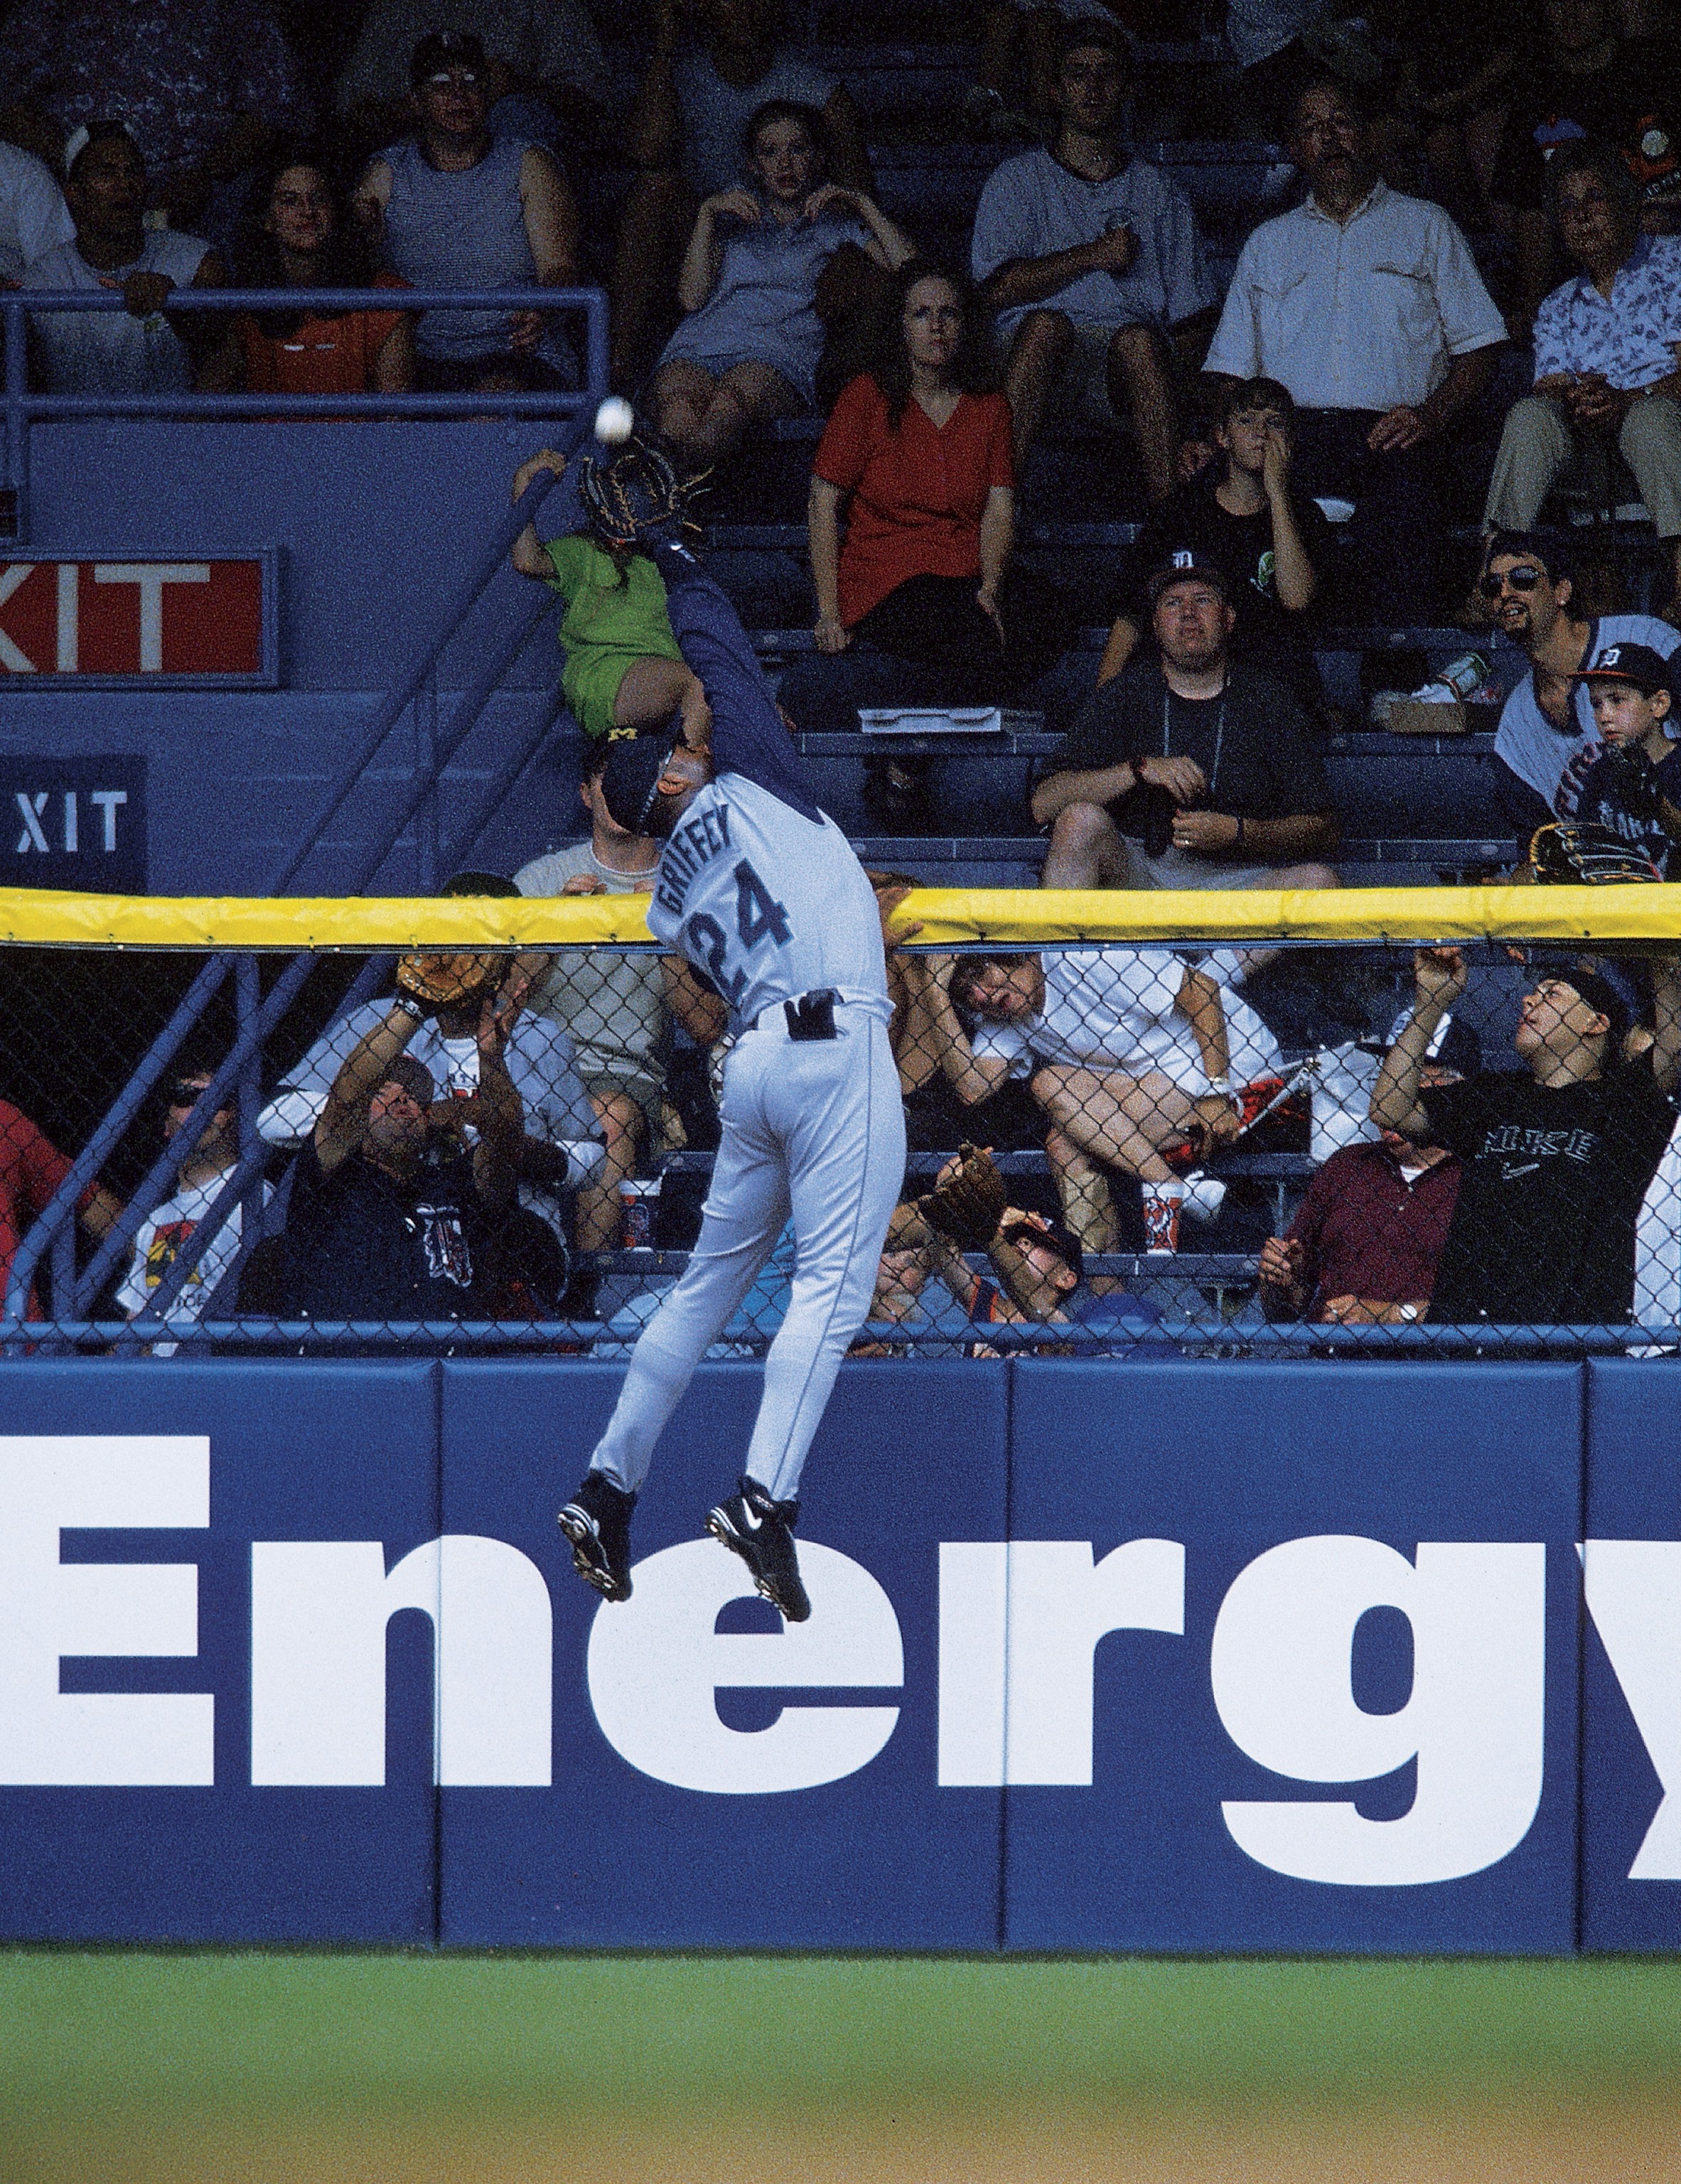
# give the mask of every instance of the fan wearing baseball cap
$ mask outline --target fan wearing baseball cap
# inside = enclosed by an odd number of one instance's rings
[[[1339,884],[1327,858],[1338,839],[1333,797],[1317,738],[1302,706],[1283,683],[1230,652],[1236,621],[1227,577],[1194,556],[1149,572],[1146,588],[1157,656],[1136,661],[1093,694],[1031,802],[1035,820],[1053,828],[1042,883],[1055,888],[1319,888]]]
[[[1623,1061],[1629,1011],[1617,986],[1574,956],[1545,964],[1523,1002],[1514,1045],[1524,1071],[1476,1072],[1457,1084],[1431,1088],[1422,1081],[1429,1044],[1467,985],[1467,966],[1458,948],[1417,950],[1414,1007],[1383,1063],[1372,1099],[1372,1119],[1416,1146],[1439,1145],[1463,1162],[1463,1174],[1432,1291],[1428,1318],[1435,1323],[1488,1322],[1539,1327],[1626,1322],[1633,1311],[1636,1225],[1643,1199],[1676,1123],[1674,1095],[1681,1056],[1681,961],[1653,957],[1650,966],[1654,1000],[1653,1044],[1637,1061]]]
[[[491,74],[482,42],[472,33],[439,30],[419,40],[409,62],[413,134],[390,144],[370,163],[354,193],[358,217],[381,246],[389,270],[420,289],[570,287],[580,278],[581,222],[569,184],[552,153],[541,143],[493,133],[489,124]],[[504,312],[427,311],[416,328],[417,384],[421,392],[546,390],[577,385],[580,366],[564,332],[551,315],[527,310]]]
[[[1681,753],[1675,740],[1671,664],[1651,649],[1634,642],[1605,645],[1576,679],[1585,688],[1604,750],[1583,779],[1578,811],[1582,822],[1604,827],[1646,852],[1662,878],[1681,877],[1681,860],[1674,854],[1681,835]]]

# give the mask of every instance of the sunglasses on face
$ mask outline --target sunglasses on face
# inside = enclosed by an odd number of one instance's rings
[[[164,1089],[161,1095],[164,1107],[188,1110],[193,1107],[208,1088],[207,1084],[179,1081]]]
[[[1478,588],[1483,598],[1493,600],[1499,598],[1506,588],[1522,593],[1532,593],[1545,578],[1545,571],[1530,566],[1520,566],[1507,571],[1502,576],[1487,574],[1481,579]]]

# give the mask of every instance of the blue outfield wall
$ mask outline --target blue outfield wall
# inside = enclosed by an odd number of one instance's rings
[[[637,1514],[635,1599],[608,1607],[577,1583],[553,1521],[615,1396],[621,1368],[576,1362],[31,1362],[0,1368],[0,1939],[680,1948],[1558,1953],[1681,1947],[1681,1830],[1663,1786],[1681,1774],[1681,1431],[1670,1364],[1149,1364],[1024,1359],[849,1363],[814,1450],[801,1533],[814,1617],[786,1630],[699,1524],[738,1462],[760,1386],[753,1364],[705,1366],[671,1427]]]

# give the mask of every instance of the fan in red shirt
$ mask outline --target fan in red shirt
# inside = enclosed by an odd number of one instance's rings
[[[799,663],[783,681],[780,699],[801,727],[854,727],[860,704],[996,704],[1010,695],[1059,650],[1069,621],[1051,589],[1010,566],[1014,529],[1014,476],[1009,404],[988,387],[990,348],[986,313],[970,283],[913,260],[897,273],[875,364],[842,390],[817,452],[808,504],[810,556],[818,606],[815,660]]]
[[[249,392],[316,394],[408,392],[415,383],[414,315],[388,309],[319,315],[304,312],[240,314],[233,323],[238,375]],[[408,285],[388,272],[375,272],[370,251],[352,226],[326,170],[294,153],[270,167],[252,193],[253,211],[239,255],[241,285],[260,287],[366,287],[401,290]]]
[[[1269,1318],[1358,1324],[1405,1323],[1422,1319],[1434,1284],[1437,1266],[1459,1194],[1463,1165],[1439,1146],[1417,1147],[1395,1132],[1385,1128],[1378,1142],[1350,1145],[1330,1156],[1315,1176],[1286,1237],[1269,1239],[1262,1246],[1259,1265],[1261,1306]],[[1456,1084],[1481,1067],[1477,1034],[1448,1017],[1439,1027],[1421,1079],[1430,1087]]]
[[[0,1300],[8,1288],[14,1259],[25,1231],[46,1208],[70,1172],[72,1164],[20,1109],[0,1100]],[[91,1184],[77,1205],[81,1223],[90,1237],[103,1238],[122,1212],[120,1202],[101,1184]],[[32,1287],[25,1315],[31,1319],[42,1318],[40,1301]]]

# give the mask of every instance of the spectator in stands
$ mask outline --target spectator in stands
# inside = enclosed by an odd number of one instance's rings
[[[605,120],[615,103],[612,74],[594,24],[582,0],[373,0],[337,85],[337,108],[365,142],[386,142],[409,125],[409,61],[418,42],[430,32],[450,31],[477,36],[487,53],[489,126],[497,136],[515,133],[542,142],[559,132],[598,142]]]
[[[0,1300],[9,1312],[14,1303],[7,1295],[17,1250],[30,1226],[46,1209],[71,1171],[72,1163],[27,1116],[11,1103],[0,1099]],[[77,1218],[83,1230],[95,1243],[103,1238],[123,1212],[122,1204],[103,1184],[91,1183],[77,1202]],[[40,1301],[32,1286],[25,1307],[25,1317],[42,1318]]]
[[[1681,635],[1667,621],[1636,614],[1584,618],[1572,612],[1576,572],[1564,547],[1529,532],[1500,532],[1489,541],[1480,589],[1496,610],[1499,632],[1528,654],[1532,669],[1505,701],[1494,747],[1501,769],[1498,786],[1501,805],[1516,831],[1527,838],[1539,825],[1576,816],[1583,779],[1602,750],[1587,685],[1577,679],[1583,666],[1610,645],[1634,643],[1649,647],[1667,660],[1681,643]]]
[[[1183,486],[1148,519],[1133,548],[1133,566],[1138,576],[1109,633],[1099,671],[1099,684],[1109,682],[1127,666],[1151,620],[1145,588],[1150,572],[1173,566],[1218,568],[1236,616],[1232,638],[1232,654],[1274,674],[1312,711],[1323,698],[1305,626],[1333,552],[1331,527],[1316,504],[1291,490],[1296,410],[1287,389],[1276,382],[1259,378],[1228,388],[1215,437],[1225,460]]]
[[[103,119],[120,118],[140,148],[149,184],[146,206],[165,214],[170,227],[208,234],[220,245],[231,241],[250,169],[271,150],[282,131],[299,131],[309,120],[296,62],[270,9],[259,0],[16,0],[7,14],[0,50],[0,132],[59,170],[70,135]]]
[[[1066,950],[1039,956],[965,956],[951,976],[951,999],[980,1022],[970,1046],[975,1071],[997,1083],[1020,1074],[1060,1131],[1089,1158],[1139,1179],[1148,1250],[1177,1251],[1187,1159],[1176,1170],[1166,1156],[1194,1144],[1202,1156],[1231,1143],[1240,1126],[1233,1087],[1274,1072],[1281,1067],[1277,1047],[1263,1023],[1208,967],[1195,970],[1166,950]]]
[[[239,314],[232,322],[240,376],[249,391],[314,394],[408,392],[415,386],[414,315],[396,310],[301,311]],[[237,263],[240,285],[255,288],[404,287],[395,275],[375,270],[372,254],[324,166],[306,157],[284,156],[256,181]]]
[[[971,287],[912,259],[898,270],[871,370],[849,382],[838,398],[815,460],[809,505],[810,552],[818,605],[815,659],[797,664],[784,678],[779,695],[791,718],[804,729],[855,728],[860,705],[989,705],[1006,699],[1060,651],[1072,629],[1051,588],[1013,566],[1014,478],[1008,403],[989,386],[989,320]]]
[[[1339,835],[1319,741],[1300,704],[1280,682],[1228,653],[1236,619],[1222,570],[1194,566],[1155,571],[1147,588],[1157,655],[1138,661],[1094,693],[1032,801],[1035,819],[1053,829],[1042,883],[1049,887],[1322,888],[1339,883],[1327,863]]]
[[[1261,1303],[1269,1319],[1313,1319],[1342,1324],[1395,1323],[1422,1320],[1429,1303],[1440,1253],[1458,1195],[1462,1168],[1460,1161],[1438,1145],[1415,1145],[1395,1130],[1385,1128],[1376,1142],[1349,1145],[1332,1155],[1316,1173],[1285,1237],[1266,1239],[1259,1262]],[[1420,1064],[1420,1089],[1433,1090],[1458,1084],[1481,1067],[1477,1034],[1448,1014],[1437,1026]],[[1403,1014],[1391,1037],[1398,1039],[1410,1017]]]
[[[54,172],[42,160],[10,143],[0,140],[0,287],[17,286],[28,265],[53,248],[74,240],[75,226]]]
[[[1599,505],[1614,505],[1611,465],[1613,446],[1627,462],[1672,563],[1667,617],[1681,622],[1681,238],[1652,238],[1639,232],[1640,190],[1617,152],[1608,145],[1572,144],[1559,148],[1548,166],[1547,193],[1566,254],[1580,270],[1544,301],[1534,320],[1534,389],[1508,412],[1483,515],[1484,532],[1530,530],[1553,486],[1574,465],[1591,480]]]
[[[382,245],[392,270],[421,288],[565,287],[578,282],[579,217],[565,179],[548,150],[516,137],[494,137],[487,126],[488,72],[482,45],[471,35],[442,31],[425,37],[415,49],[410,68],[415,135],[392,145],[370,164],[357,190],[357,211]],[[426,313],[416,332],[417,383],[424,392],[532,391],[576,385],[578,362],[564,334],[540,311]]]
[[[947,1150],[966,1139],[1001,1150],[1039,1150],[1047,1139],[1046,1117],[1029,1092],[1025,1067],[1011,1071],[994,1060],[977,1060],[969,1024],[960,1016],[951,989],[966,957],[906,950],[889,957],[890,968],[897,964],[906,985],[906,1007],[895,1045],[906,1109],[907,1139],[911,1150]]]
[[[1283,382],[1299,407],[1295,482],[1301,492],[1353,499],[1350,543],[1361,599],[1378,618],[1398,623],[1417,619],[1432,601],[1438,536],[1437,474],[1441,435],[1489,387],[1505,328],[1458,229],[1439,206],[1392,191],[1374,172],[1365,118],[1351,93],[1333,79],[1312,81],[1294,102],[1290,150],[1309,183],[1309,197],[1299,209],[1261,224],[1243,247],[1205,369],[1216,378],[1246,380],[1262,375]],[[1185,453],[1189,466],[1208,459],[1212,448],[1195,443]]]
[[[686,316],[665,347],[647,394],[648,407],[658,433],[694,463],[715,464],[756,426],[811,406],[824,334],[816,306],[819,278],[843,244],[855,243],[872,264],[892,272],[912,256],[914,246],[865,192],[828,180],[831,155],[826,121],[817,109],[775,99],[754,110],[743,137],[749,181],[702,202],[679,277],[679,295]]]
[[[1060,125],[1053,147],[1034,148],[1002,164],[988,180],[977,211],[972,244],[972,269],[999,315],[999,333],[1010,347],[1005,374],[1019,471],[1064,371],[1072,374],[1062,398],[1071,407],[1131,415],[1149,499],[1164,501],[1173,489],[1178,434],[1175,350],[1184,365],[1200,342],[1197,322],[1216,302],[1191,204],[1177,185],[1127,148],[1122,132],[1128,81],[1123,45],[1116,30],[1089,20],[1069,25],[1061,41],[1056,92]]]
[[[77,130],[66,148],[66,198],[75,226],[75,241],[56,245],[27,268],[23,286],[37,290],[120,290],[126,312],[36,313],[31,319],[40,374],[48,391],[58,393],[177,393],[227,385],[225,333],[208,314],[168,315],[168,298],[175,287],[220,288],[227,279],[222,259],[203,242],[172,230],[145,226],[146,172],[138,148],[125,127],[105,122],[90,131]]]
[[[1114,1341],[1123,1340],[1122,1320],[1158,1324],[1161,1315],[1154,1306],[1125,1291],[1116,1276],[1086,1276],[1082,1242],[1066,1226],[1043,1215],[1010,1206],[988,1255],[1005,1294],[999,1295],[999,1284],[979,1279],[967,1306],[972,1319],[992,1322],[1025,1321],[1069,1325]],[[1146,1343],[1146,1354],[1172,1357],[1177,1354],[1170,1346]]]
[[[572,1044],[576,1069],[605,1141],[605,1162],[578,1194],[575,1240],[580,1251],[612,1249],[619,1242],[620,1187],[648,1154],[681,1142],[681,1126],[665,1095],[672,1025],[679,1024],[700,1047],[708,1049],[726,1029],[727,1011],[682,956],[632,955],[611,947],[529,955],[521,964],[532,980],[526,1005],[533,1015],[558,1027]],[[586,747],[579,794],[591,824],[588,838],[532,860],[515,875],[520,894],[535,896],[649,893],[663,844],[653,837],[630,833],[611,817],[601,790],[601,775],[612,745],[605,738]]]
[[[1681,195],[1681,80],[1672,41],[1622,39],[1604,0],[1545,0],[1540,11],[1545,42],[1536,64],[1520,64],[1491,182],[1490,195],[1513,216],[1517,250],[1517,298],[1511,321],[1516,336],[1525,334],[1557,276],[1546,181],[1551,159],[1561,148],[1587,139],[1616,147],[1657,220],[1667,226]]]
[[[1615,986],[1571,961],[1544,974],[1524,1000],[1515,1045],[1528,1072],[1480,1072],[1454,1086],[1429,1089],[1422,1085],[1423,1056],[1440,1021],[1466,986],[1467,967],[1458,949],[1420,950],[1415,956],[1416,995],[1411,1017],[1384,1061],[1372,1099],[1372,1119],[1417,1145],[1439,1145],[1464,1162],[1460,1190],[1442,1252],[1428,1317],[1435,1323],[1488,1321],[1541,1326],[1626,1321],[1632,1306],[1637,1214],[1675,1123],[1674,1094],[1681,1055],[1681,962],[1653,958],[1654,1043],[1636,1062],[1622,1060],[1628,1013]]]
[[[1675,849],[1681,836],[1681,756],[1674,741],[1673,686],[1676,671],[1662,656],[1639,644],[1626,643],[1605,646],[1576,678],[1586,687],[1603,754],[1588,770],[1581,783],[1577,816],[1584,823],[1605,827],[1646,852],[1661,878],[1681,869]]]
[[[887,652],[939,666],[1005,645],[1000,596],[1013,537],[1013,474],[1009,404],[988,386],[989,326],[974,290],[913,259],[899,267],[873,368],[850,382],[835,405],[815,460],[809,510],[810,559],[818,604],[815,643],[821,655],[840,654],[859,638]]]
[[[869,193],[872,181],[861,120],[850,96],[837,79],[785,42],[782,0],[699,0],[690,12],[691,34],[685,42],[680,0],[656,0],[652,55],[626,129],[625,152],[638,172],[621,213],[611,290],[613,384],[627,390],[638,384],[677,308],[676,281],[699,203],[743,182],[742,133],[752,115],[769,100],[792,102],[821,110],[831,148],[830,175],[841,186]]]
[[[287,1316],[395,1322],[492,1318],[498,1305],[495,1228],[512,1206],[520,1167],[523,1122],[520,1101],[503,1061],[511,1015],[487,997],[476,1011],[476,1090],[472,1103],[476,1141],[470,1153],[449,1113],[437,1113],[432,1074],[405,1051],[420,1025],[420,1013],[400,996],[384,1007],[342,1061],[309,1139],[297,1157],[287,1214],[283,1284]]]
[[[915,1201],[896,1207],[882,1255],[870,1319],[934,1332],[952,1315],[926,1300],[927,1284],[935,1277],[964,1321],[972,1324],[1056,1323],[1131,1347],[1138,1336],[1122,1322],[1154,1325],[1161,1318],[1155,1308],[1122,1290],[1115,1277],[1086,1278],[1082,1245],[1062,1224],[1037,1212],[1008,1206],[986,1253],[990,1272],[977,1274],[959,1247],[927,1221]],[[855,1345],[849,1355],[904,1355],[901,1346],[873,1340]],[[999,1354],[982,1342],[965,1346],[971,1357]],[[1149,1354],[1177,1355],[1163,1346],[1149,1345]]]
[[[216,1111],[181,1164],[170,1194],[148,1215],[135,1234],[130,1266],[117,1292],[117,1302],[131,1319],[147,1307],[221,1192],[239,1157],[237,1108],[232,1100]],[[170,1317],[197,1320],[237,1255],[242,1238],[242,1207],[237,1202],[204,1249],[170,1309]],[[163,1092],[164,1140],[174,1141],[212,1078],[209,1068],[182,1072]],[[172,1355],[174,1344],[157,1345],[157,1355]]]
[[[585,735],[604,742],[617,732],[657,728],[680,714],[687,742],[705,742],[710,717],[700,681],[684,663],[671,626],[664,581],[651,556],[614,533],[607,521],[620,481],[632,490],[648,476],[648,450],[633,439],[609,463],[584,472],[599,488],[587,501],[587,528],[543,541],[531,521],[515,541],[509,556],[517,572],[559,593],[566,607],[559,632],[566,658],[561,682],[567,704]],[[537,475],[565,476],[566,456],[545,448],[520,465],[513,480],[512,496],[517,504]]]
[[[520,1097],[526,1131],[519,1150],[519,1182],[521,1203],[564,1239],[565,1223],[559,1193],[586,1183],[601,1169],[604,1156],[600,1123],[576,1072],[572,1041],[562,1027],[542,1015],[518,1013],[504,1045],[504,1065]],[[348,1053],[386,1021],[397,1004],[388,1000],[366,1003],[331,1027],[288,1072],[258,1122],[259,1134],[272,1144],[296,1144],[310,1134],[325,1111],[329,1094]],[[412,1030],[406,1050],[409,1061],[423,1067],[439,1092],[439,1127],[463,1116],[478,1084],[479,1008],[470,1001],[462,1007],[441,1009]],[[486,874],[463,873],[448,882],[445,894],[510,895],[517,892],[513,883]],[[532,979],[523,962],[513,966],[504,978],[498,1007],[504,1017],[524,1001]]]
[[[902,1201],[894,1210],[881,1251],[875,1287],[866,1319],[869,1323],[910,1327],[925,1333],[932,1328],[936,1318],[924,1293],[935,1275],[935,1249],[947,1241],[927,1223],[912,1201]],[[909,1354],[905,1345],[874,1337],[853,1342],[847,1355],[854,1357],[882,1357]],[[950,1255],[960,1274],[955,1296],[965,1306],[981,1285],[953,1247]]]

